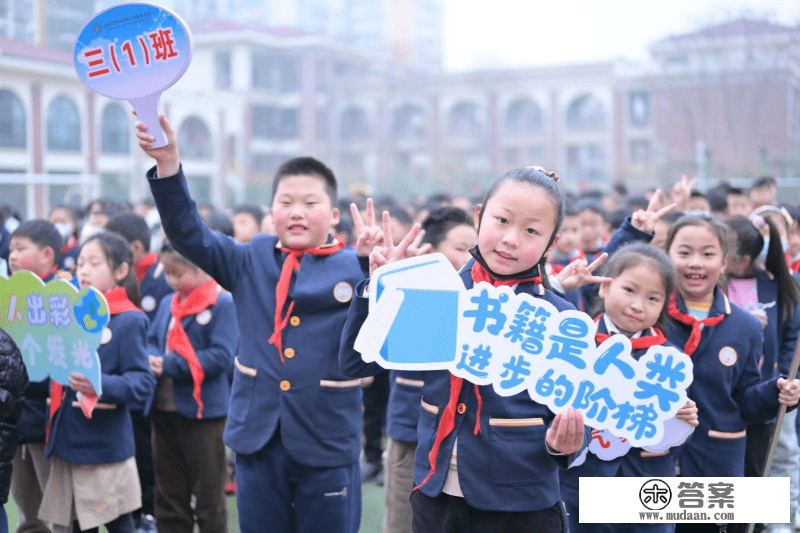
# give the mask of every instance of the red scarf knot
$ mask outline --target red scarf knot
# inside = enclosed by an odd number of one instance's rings
[[[202,419],[203,404],[201,394],[201,389],[204,378],[204,371],[197,357],[196,353],[182,324],[182,320],[188,316],[196,315],[216,304],[219,296],[218,285],[215,280],[209,279],[208,281],[196,288],[181,302],[178,292],[174,293],[171,303],[171,313],[174,320],[173,326],[167,336],[167,351],[176,353],[185,359],[188,363],[193,382],[193,396],[198,405],[197,418]]]
[[[712,327],[717,325],[727,316],[724,313],[718,316],[713,317],[709,317],[703,320],[699,320],[687,313],[685,313],[677,308],[677,303],[676,294],[672,293],[668,306],[668,315],[684,324],[691,326],[692,330],[683,350],[687,355],[691,356],[697,348],[701,339],[701,325]]]
[[[535,285],[539,285],[543,282],[540,276],[530,278],[500,279],[495,279],[481,264],[476,261],[472,267],[471,274],[474,283],[487,282],[491,284],[495,287],[504,286],[513,286],[520,283],[531,282]]]
[[[287,298],[293,272],[299,271],[302,255],[307,253],[312,255],[325,256],[335,254],[344,247],[344,243],[335,239],[330,243],[320,247],[298,250],[283,247],[281,251],[287,254],[282,266],[280,276],[276,288],[276,305],[274,317],[274,330],[268,341],[277,348],[282,362],[284,362],[284,356],[282,346],[282,332],[292,313],[295,301],[291,302],[285,316],[282,317],[283,311]]]
[[[134,265],[134,268],[139,285],[142,281],[151,267],[157,262],[158,256],[154,252],[150,252],[143,258],[139,262]]]
[[[667,340],[660,328],[652,327],[653,335],[642,335],[637,338],[630,338],[631,344],[633,350],[640,349],[646,349],[655,346],[663,345]],[[596,333],[595,340],[598,345],[613,336],[607,333]],[[601,312],[595,319],[595,323],[597,323],[602,319],[603,315]]]
[[[77,238],[74,236],[70,236],[66,243],[62,246],[60,254],[64,254],[68,252],[74,248],[77,244]]]
[[[133,304],[128,297],[124,287],[116,287],[103,293],[108,305],[110,315],[115,315],[127,311],[138,311],[142,312],[142,310]]]

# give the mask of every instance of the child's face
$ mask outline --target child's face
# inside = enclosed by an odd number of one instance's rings
[[[182,299],[189,295],[193,290],[200,286],[208,280],[208,276],[200,269],[188,264],[172,253],[167,253],[161,255],[160,260],[163,265],[167,283],[179,294]]]
[[[585,209],[579,213],[579,217],[581,228],[581,243],[586,251],[594,251],[605,230],[606,225],[603,217],[601,214],[591,210]]]
[[[101,292],[105,292],[113,288],[128,275],[128,264],[121,265],[116,270],[112,268],[108,259],[99,243],[95,240],[91,240],[82,246],[77,262],[77,275],[81,289],[91,286]]]
[[[581,234],[581,226],[579,216],[565,216],[561,228],[558,241],[554,247],[560,253],[566,255],[570,254],[579,246]]]
[[[498,275],[512,275],[529,269],[538,263],[545,252],[555,229],[556,215],[556,206],[554,201],[539,187],[524,182],[508,181],[498,187],[495,193],[487,202],[482,221],[480,219],[480,205],[475,209],[475,223],[478,229],[478,244],[482,255],[490,269]]]
[[[752,210],[752,206],[749,198],[746,195],[732,194],[727,196],[727,204],[728,202],[727,214],[732,216],[735,215],[748,216]]]
[[[445,238],[434,251],[444,254],[456,270],[460,269],[471,257],[469,250],[476,244],[478,236],[476,230],[472,227],[465,224],[461,224],[450,229]]]
[[[251,242],[253,236],[259,233],[260,225],[251,214],[242,212],[234,215],[232,221],[234,229],[234,241],[242,243]]]
[[[283,246],[294,249],[301,249],[317,247],[325,243],[332,227],[339,222],[339,210],[332,207],[331,201],[325,190],[324,181],[316,176],[299,175],[282,178],[278,186],[272,208],[273,220],[277,234]]]
[[[771,186],[765,186],[751,189],[750,194],[750,201],[753,208],[756,208],[765,205],[774,205],[777,189]]]
[[[643,263],[622,271],[616,276],[612,282],[601,284],[599,291],[600,297],[604,299],[605,312],[614,324],[622,331],[628,333],[634,333],[645,330],[653,326],[658,320],[666,301],[663,279],[661,275],[650,265]]]
[[[728,262],[717,236],[708,226],[685,226],[676,233],[668,253],[676,268],[678,288],[685,299],[697,302],[706,302],[713,301],[713,294],[714,288],[720,276],[725,270]]]
[[[27,237],[17,236],[11,238],[10,245],[9,266],[12,274],[17,271],[22,270],[28,270],[41,277],[54,266],[53,258],[54,254],[49,247],[41,247],[32,241]]]

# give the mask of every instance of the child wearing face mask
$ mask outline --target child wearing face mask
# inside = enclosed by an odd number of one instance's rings
[[[513,531],[567,532],[567,523],[558,485],[558,468],[569,467],[591,438],[579,412],[570,408],[555,415],[545,406],[533,401],[526,392],[507,397],[496,394],[493,387],[467,384],[447,371],[427,371],[424,376],[414,474],[414,490],[410,490],[414,532]],[[493,181],[483,203],[476,208],[474,218],[478,233],[478,244],[470,250],[472,258],[459,272],[466,289],[481,281],[513,287],[516,292],[547,300],[560,311],[575,308],[543,286],[546,275],[541,270],[563,220],[564,198],[554,173],[533,167],[508,171]],[[340,363],[344,372],[354,376],[371,375],[381,370],[376,364],[364,362],[353,348],[353,343],[368,312],[368,297],[356,296],[353,300],[341,344]],[[370,254],[370,271],[403,257],[414,229],[396,248],[390,239]],[[362,281],[356,289],[356,295],[362,295],[368,281]],[[385,235],[389,230],[389,216],[384,214]]]
[[[78,223],[77,214],[71,207],[64,205],[53,207],[50,213],[49,219],[59,232],[64,240],[58,260],[59,269],[67,271],[74,275],[76,271],[77,258],[79,253],[78,238]]]

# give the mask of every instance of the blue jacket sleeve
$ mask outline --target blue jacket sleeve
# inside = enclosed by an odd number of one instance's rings
[[[361,358],[361,354],[354,349],[354,343],[369,312],[369,298],[362,296],[365,288],[369,284],[369,279],[360,281],[356,286],[340,341],[339,360],[340,368],[343,373],[352,377],[362,377],[373,376],[385,369],[376,363],[367,363]]]
[[[753,335],[751,339],[750,353],[740,375],[732,395],[738,406],[743,420],[748,423],[765,423],[777,416],[780,405],[778,399],[777,378],[761,382],[761,376],[757,363],[761,358],[763,347],[763,330],[758,328],[759,335]]]
[[[780,376],[788,376],[792,364],[800,330],[800,308],[795,310],[795,312],[791,318],[783,321],[781,332],[780,345],[778,357],[778,368]]]
[[[143,313],[131,312],[140,315],[126,323],[125,334],[125,341],[119,362],[119,374],[102,373],[102,395],[99,401],[117,404],[128,404],[135,409],[143,409],[155,391],[156,381],[150,369],[147,353],[146,341],[148,320]]]
[[[176,176],[158,178],[154,166],[147,174],[152,193],[166,234],[176,250],[214,278],[218,283],[231,292],[241,277],[245,262],[244,260],[249,244],[236,243],[233,239],[218,232],[210,230],[200,217],[196,203],[191,197],[182,168]]]

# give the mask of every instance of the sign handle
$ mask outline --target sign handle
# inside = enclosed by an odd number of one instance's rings
[[[161,93],[156,93],[142,97],[128,100],[133,107],[140,121],[148,127],[148,131],[155,139],[153,144],[153,148],[159,148],[168,145],[167,137],[160,124],[158,111]]]

